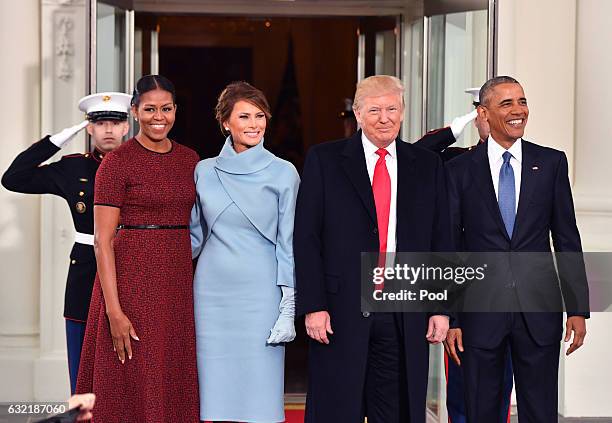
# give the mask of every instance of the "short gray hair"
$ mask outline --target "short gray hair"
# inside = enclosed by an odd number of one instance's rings
[[[404,104],[404,86],[400,79],[389,75],[375,75],[364,79],[357,84],[353,105],[353,110],[359,110],[362,105],[364,98],[379,96],[391,93],[396,93],[400,96],[402,107]]]
[[[490,79],[483,84],[479,92],[479,96],[480,104],[487,106],[490,99],[489,98],[494,87],[501,84],[510,83],[520,84],[515,78],[508,76],[497,76]]]

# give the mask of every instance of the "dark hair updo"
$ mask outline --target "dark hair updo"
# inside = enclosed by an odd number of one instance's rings
[[[267,124],[271,117],[270,106],[265,96],[262,91],[243,81],[231,82],[219,95],[217,104],[215,108],[215,117],[219,124],[221,131],[225,136],[230,134],[226,131],[223,125],[230,117],[236,103],[240,101],[245,101],[259,108],[265,115]]]
[[[141,77],[136,84],[131,101],[132,106],[139,107],[141,95],[147,92],[159,89],[169,92],[172,96],[173,103],[176,103],[176,91],[173,83],[165,77],[161,75],[146,75]]]

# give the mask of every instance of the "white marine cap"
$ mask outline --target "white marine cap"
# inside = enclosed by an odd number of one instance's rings
[[[93,122],[101,120],[127,120],[132,96],[124,93],[114,92],[105,92],[88,95],[80,100],[78,106],[81,111],[87,114],[87,119]]]
[[[478,106],[480,103],[479,95],[480,89],[480,87],[476,87],[474,88],[467,88],[465,91],[465,93],[472,95],[473,99],[473,102],[474,106]]]

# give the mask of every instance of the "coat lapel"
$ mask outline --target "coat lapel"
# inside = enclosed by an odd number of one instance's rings
[[[371,185],[367,169],[361,138],[361,131],[359,131],[349,139],[342,153],[343,157],[342,166],[344,170],[358,194],[371,219],[375,224],[377,221],[374,199]]]
[[[413,217],[407,212],[413,210],[414,199],[417,198],[418,187],[417,186],[418,180],[415,176],[416,172],[416,168],[414,162],[415,158],[414,154],[410,150],[410,146],[398,138],[396,141],[397,161],[397,191],[396,212],[397,226],[396,230],[398,242],[400,238],[399,234],[404,228],[404,217],[407,222]]]
[[[503,222],[496,197],[491,175],[491,171],[487,153],[487,149],[488,141],[477,146],[472,159],[475,165],[470,167],[475,183],[480,191],[484,201],[499,229],[508,241],[510,241]]]
[[[531,203],[531,199],[538,180],[537,176],[540,171],[540,166],[538,162],[537,151],[534,149],[532,144],[523,140],[522,145],[521,181],[518,207],[513,234],[513,239],[517,236],[522,224],[528,214],[528,210]]]

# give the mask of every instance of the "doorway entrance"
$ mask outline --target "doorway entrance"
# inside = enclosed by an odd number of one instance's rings
[[[225,6],[226,14],[210,13],[203,2],[191,5],[196,9],[187,14],[125,9],[126,5],[137,8],[139,2],[120,0],[91,0],[95,5],[95,51],[91,51],[93,73],[89,85],[97,91],[113,90],[131,92],[134,83],[140,76],[151,73],[160,73],[174,82],[177,90],[177,120],[169,136],[197,151],[202,159],[218,155],[224,139],[213,116],[216,100],[222,89],[231,81],[244,80],[261,89],[268,98],[273,116],[265,137],[266,147],[280,157],[290,161],[301,171],[305,153],[310,146],[320,142],[342,138],[345,132],[342,112],[350,107],[356,83],[361,78],[375,74],[400,75],[401,16],[398,9],[381,12],[397,14],[385,16],[351,15],[358,11],[373,13],[371,9],[351,10],[349,0],[341,10],[335,5],[328,16],[323,6],[315,13],[311,10],[297,10],[291,15],[271,9],[269,5],[280,6],[279,2],[268,0],[258,2],[270,15],[255,14],[247,16],[229,13],[235,10],[235,6]],[[310,8],[312,2],[303,2],[306,9]],[[137,130],[137,124],[133,121],[131,126]]]
[[[357,81],[374,74],[388,74],[400,77],[406,86],[406,114],[402,131],[403,140],[414,141],[428,130],[447,125],[453,117],[471,111],[471,99],[463,89],[478,86],[494,73],[495,0],[340,0],[336,1],[226,0],[89,0],[91,37],[90,91],[122,91],[131,93],[135,82],[141,75],[160,73],[173,81],[177,89],[177,119],[170,137],[196,150],[202,158],[217,156],[224,139],[214,118],[214,104],[223,87],[234,80],[245,80],[262,90],[268,98],[273,116],[265,138],[266,147],[301,170],[306,151],[314,144],[344,137],[344,124],[339,116],[346,106],[345,99],[352,99]],[[296,322],[297,339],[288,345],[286,353],[286,393],[301,402],[306,391],[307,343],[303,321]],[[446,421],[443,355],[441,348],[432,348],[427,407],[432,421]],[[474,132],[469,128],[459,145],[472,145]]]
[[[367,75],[386,70],[394,74],[396,69],[394,28],[397,18],[335,17],[277,17],[271,18],[226,16],[144,14],[136,15],[135,26],[143,32],[154,31],[158,33],[159,73],[174,81],[177,91],[177,119],[170,135],[175,140],[196,150],[202,158],[215,157],[225,142],[214,116],[214,109],[218,95],[228,83],[238,80],[247,81],[262,90],[267,96],[273,115],[264,140],[266,147],[278,156],[293,163],[300,173],[306,152],[311,145],[344,137],[344,128],[341,113],[345,107],[345,99],[352,99],[358,76],[359,34],[368,34],[367,46],[371,48],[370,57],[364,64]],[[304,397],[307,383],[307,342],[303,320],[296,322],[297,338],[286,346],[285,392],[289,395]],[[385,59],[376,61],[376,32],[386,32],[388,48]],[[150,54],[143,45],[142,57]]]
[[[309,146],[326,140],[342,138],[342,121],[338,117],[344,106],[344,99],[352,97],[357,78],[357,34],[361,19],[350,17],[318,18],[281,17],[270,18],[200,16],[143,16],[143,20],[136,19],[136,26],[152,21],[159,30],[159,73],[175,82],[179,106],[177,120],[171,136],[196,150],[202,158],[217,156],[224,140],[214,116],[216,100],[222,89],[230,82],[240,80],[247,81],[263,91],[268,99],[273,116],[265,136],[266,147],[281,157],[292,162],[300,171],[305,153]]]

